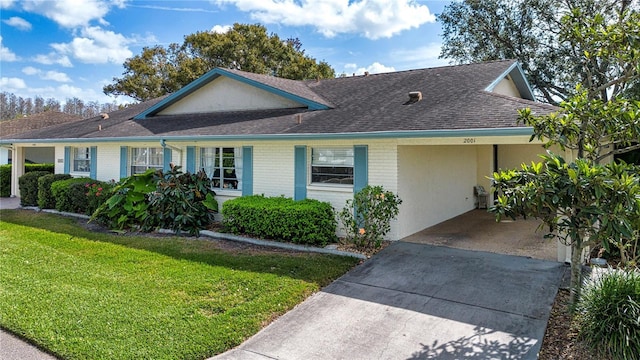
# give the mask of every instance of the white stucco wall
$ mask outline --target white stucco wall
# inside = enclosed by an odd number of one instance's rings
[[[474,208],[473,187],[477,181],[477,146],[448,146],[398,146],[398,178],[399,194],[402,199],[399,237],[401,238],[473,209]]]
[[[507,76],[502,80],[494,87],[493,92],[499,94],[507,96],[515,97],[520,98],[522,97],[517,88],[509,76]]]
[[[301,107],[302,105],[296,102],[263,90],[223,76],[221,76],[207,84],[197,91],[187,96],[158,114],[165,115],[187,113],[197,113],[226,111],[272,109]]]
[[[546,150],[539,144],[523,144],[519,145],[498,145],[498,168],[503,170],[510,169],[520,169],[520,165],[523,163],[529,164],[533,161],[538,162],[542,160],[537,155],[546,153]]]

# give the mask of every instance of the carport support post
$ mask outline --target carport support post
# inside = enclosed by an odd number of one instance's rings
[[[20,197],[19,184],[18,180],[24,173],[24,148],[19,146],[14,146],[12,154],[11,179],[11,197]]]

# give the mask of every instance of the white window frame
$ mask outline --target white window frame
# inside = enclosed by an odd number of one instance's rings
[[[242,171],[243,167],[242,162],[242,147],[220,146],[208,146],[198,148],[198,158],[199,164],[198,168],[204,170],[208,177],[212,179],[212,188],[217,190],[242,191]]]
[[[71,173],[81,173],[86,174],[90,173],[91,169],[91,151],[90,147],[71,147]]]
[[[130,147],[130,163],[129,170],[131,175],[143,173],[149,169],[163,170],[164,166],[164,149],[161,147]],[[154,159],[159,160],[159,164],[153,163],[150,162]],[[138,154],[137,152],[143,152]]]
[[[311,160],[309,163],[309,177],[310,185],[345,187],[353,188],[354,179],[354,151],[353,147],[311,147]],[[332,174],[326,171],[324,173],[317,171],[318,168],[335,169],[346,169],[344,173],[338,173]],[[319,181],[318,176],[333,176],[333,178]]]

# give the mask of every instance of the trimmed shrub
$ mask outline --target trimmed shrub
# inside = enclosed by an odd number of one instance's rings
[[[7,197],[11,196],[11,174],[12,164],[6,164],[4,165],[0,165],[0,197]],[[45,171],[48,173],[54,173],[54,164],[25,164],[25,174],[30,172],[37,171]],[[34,207],[37,204],[33,204]]]
[[[38,180],[40,177],[50,174],[46,171],[33,171],[22,175],[19,179],[19,187],[21,199],[21,206],[38,206]]]
[[[585,284],[577,304],[577,322],[580,336],[592,349],[604,357],[616,359],[636,359],[640,351],[640,273],[636,271],[628,271],[617,270],[604,273],[599,277],[589,281]]]
[[[222,210],[224,227],[227,231],[237,234],[244,234],[278,241],[317,245],[325,245],[330,242],[334,242],[338,239],[335,235],[337,224],[332,206],[328,203],[310,199],[299,201],[283,197],[266,197],[259,195],[254,195],[233,199],[225,202]]]
[[[55,209],[55,199],[51,191],[51,184],[56,181],[69,179],[73,177],[68,174],[46,174],[48,175],[41,176],[38,180],[38,206],[42,209]]]
[[[6,164],[4,165],[0,165],[0,197],[9,197],[11,194],[11,164]]]
[[[84,213],[87,215],[91,215],[105,202],[106,202],[113,193],[113,189],[115,185],[114,181],[107,182],[99,181],[93,181],[95,182],[85,184],[85,194],[87,197],[87,207]]]
[[[55,168],[54,164],[46,163],[42,164],[25,164],[25,167],[24,172],[27,173],[34,171],[45,171],[52,174],[55,172]]]
[[[85,214],[87,210],[88,205],[86,184],[91,184],[97,181],[90,178],[73,178],[65,180],[60,180],[52,183],[51,187],[51,191],[55,200],[55,206],[56,210],[64,212],[69,212],[81,214]]]

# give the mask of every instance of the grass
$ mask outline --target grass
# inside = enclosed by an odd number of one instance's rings
[[[353,267],[358,260],[350,258],[312,254],[284,254],[221,250],[208,240],[172,237],[121,236],[88,231],[71,219],[54,215],[21,210],[1,210],[0,215],[0,326],[65,359],[177,359],[203,359],[233,348],[274,319]]]

